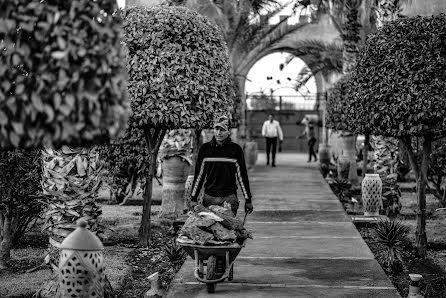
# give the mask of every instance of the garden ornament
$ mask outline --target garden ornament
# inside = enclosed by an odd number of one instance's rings
[[[380,208],[382,208],[382,182],[378,174],[365,174],[365,177],[362,182],[362,197],[364,208],[364,216],[378,216]]]
[[[60,246],[59,277],[59,284],[62,297],[83,298],[91,297],[100,298],[104,298],[104,278],[103,273],[104,269],[103,252],[103,245],[97,236],[87,229],[87,222],[81,219],[77,221],[77,229],[67,236]]]
[[[160,289],[159,280],[159,274],[160,273],[156,272],[146,278],[149,280],[150,284],[151,285],[150,290],[147,291],[144,296],[146,298],[153,297],[154,295],[163,296],[164,296],[164,290]]]
[[[410,283],[408,296],[406,297],[411,298],[421,298],[425,297],[420,293],[420,283],[422,279],[422,275],[418,274],[409,274],[409,277],[411,281]]]

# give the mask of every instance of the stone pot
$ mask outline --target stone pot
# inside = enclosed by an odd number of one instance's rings
[[[331,161],[330,150],[330,146],[328,145],[320,144],[319,147],[319,162],[322,164],[329,164]]]
[[[258,152],[258,146],[256,142],[254,141],[247,141],[244,145],[244,153],[246,165],[248,169],[252,168],[256,163],[257,162]]]

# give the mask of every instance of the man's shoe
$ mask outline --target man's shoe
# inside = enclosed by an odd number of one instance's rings
[[[276,167],[276,165],[274,164],[272,164],[272,167]]]
[[[269,161],[267,161],[266,165],[269,165]]]

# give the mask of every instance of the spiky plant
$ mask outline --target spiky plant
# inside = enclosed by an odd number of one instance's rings
[[[165,243],[162,249],[168,261],[174,264],[174,266],[178,266],[184,261],[186,257],[186,253],[182,248],[181,246],[177,244],[175,240],[168,241],[170,242]]]
[[[377,242],[381,244],[382,248],[380,248],[381,259],[382,259],[385,269],[393,273],[399,272],[402,268],[402,264],[403,262],[402,258],[405,252],[403,246],[410,228],[404,225],[401,221],[393,219],[387,219],[379,221],[375,228],[375,232],[377,236]]]
[[[102,212],[96,204],[95,200],[97,196],[97,192],[101,184],[100,174],[101,168],[99,161],[99,155],[96,148],[87,149],[83,148],[72,149],[64,145],[59,151],[48,148],[42,151],[43,167],[42,183],[43,191],[46,198],[47,211],[45,215],[45,222],[43,229],[48,232],[50,239],[50,243],[57,245],[56,242],[60,242],[70,233],[76,228],[76,221],[81,218],[87,221],[90,230],[94,232],[98,230],[98,218]]]

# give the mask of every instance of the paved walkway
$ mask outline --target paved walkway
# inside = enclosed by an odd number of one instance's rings
[[[193,275],[194,262],[189,257],[174,279],[167,297],[275,297],[400,297],[344,211],[340,203],[320,174],[315,163],[307,163],[304,155],[285,153],[278,154],[277,168],[265,167],[265,154],[260,153],[257,165],[249,174],[251,187],[253,194],[254,213],[247,218],[247,227],[253,231],[254,239],[249,241],[236,260],[234,267],[234,280],[230,282],[218,283],[214,294],[208,294],[205,285],[196,281]]]

